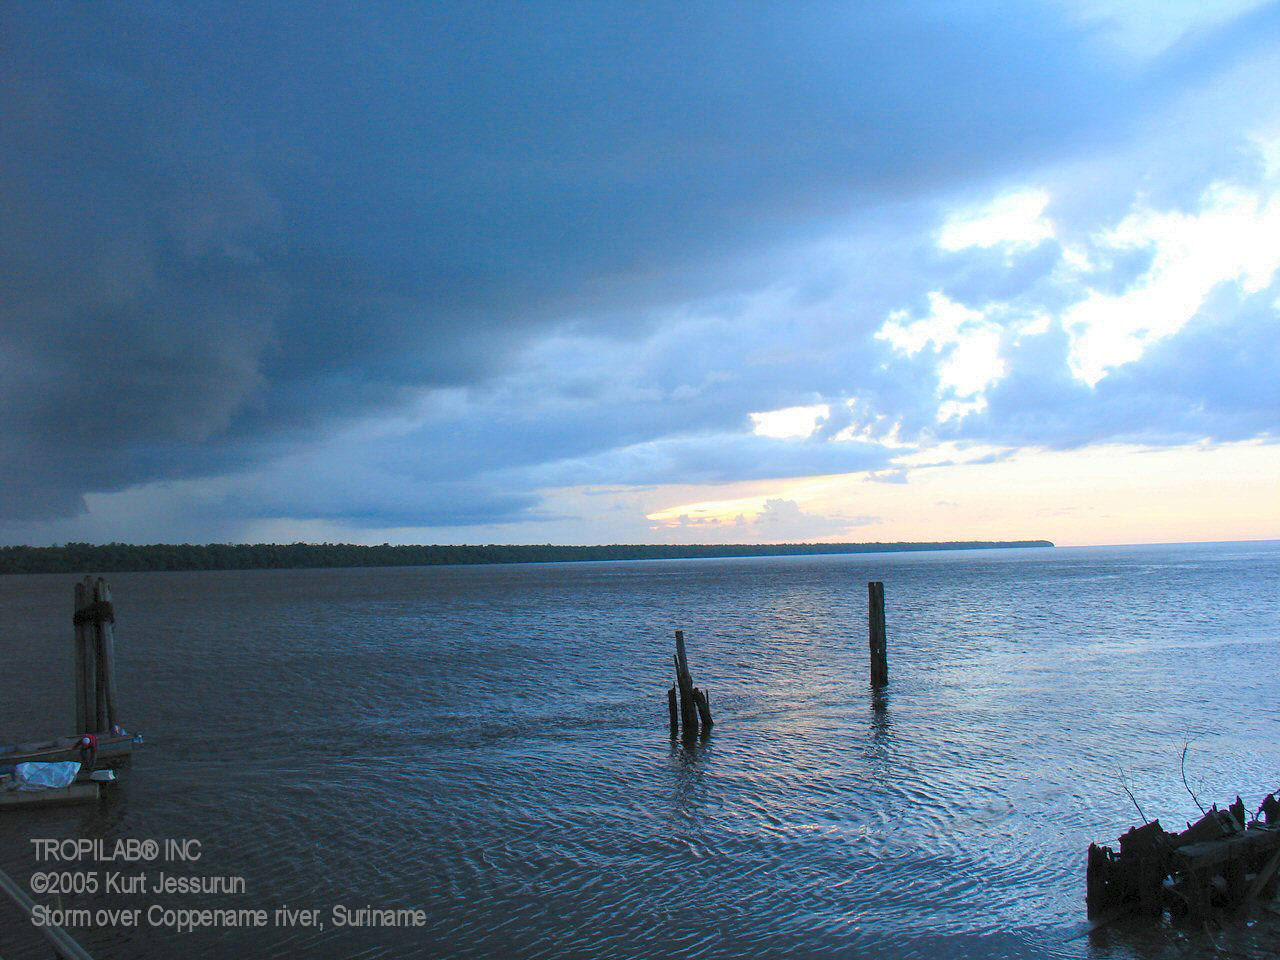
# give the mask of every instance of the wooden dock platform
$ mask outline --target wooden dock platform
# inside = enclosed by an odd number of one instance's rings
[[[1270,794],[1259,809],[1266,814],[1264,821],[1246,821],[1240,798],[1226,809],[1209,809],[1201,820],[1177,834],[1166,832],[1157,820],[1127,831],[1119,840],[1119,852],[1092,843],[1089,848],[1086,885],[1089,916],[1127,912],[1155,915],[1168,911],[1171,916],[1201,922],[1217,911],[1237,914],[1256,902],[1270,902],[1280,887],[1280,806]]]
[[[33,807],[74,803],[84,803],[97,801],[101,795],[100,783],[95,782],[75,782],[66,787],[31,791],[10,790],[0,791],[0,808]]]

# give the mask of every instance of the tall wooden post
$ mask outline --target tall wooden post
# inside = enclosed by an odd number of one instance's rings
[[[100,644],[96,644],[96,676],[95,681],[96,697],[93,730],[100,734],[107,732],[107,699],[106,692],[107,688],[104,663]]]
[[[676,650],[675,661],[679,701],[681,725],[684,737],[689,740],[697,736],[698,729],[698,713],[693,693],[693,687],[689,670],[683,632],[676,629],[675,634]]]
[[[886,629],[883,582],[868,582],[868,611],[871,682],[873,686],[882,686],[888,683],[888,674],[886,640]]]
[[[76,733],[94,732],[98,730],[99,671],[94,621],[94,587],[92,579],[86,575],[76,588],[77,611],[74,618],[77,642],[76,665],[79,671],[76,687],[81,699],[77,707],[77,720],[83,722]]]
[[[74,590],[74,614],[73,618],[74,634],[75,722],[74,732],[78,735],[90,730],[89,721],[88,696],[86,665],[86,654],[89,643],[89,625],[82,614],[89,602],[83,582],[76,582]]]
[[[109,586],[103,578],[97,578],[94,594],[96,617],[94,628],[97,636],[100,667],[103,681],[101,694],[103,705],[99,728],[100,732],[111,733],[119,722],[113,634],[114,615]]]

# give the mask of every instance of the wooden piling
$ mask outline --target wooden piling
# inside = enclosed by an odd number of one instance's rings
[[[701,725],[704,732],[709,731],[713,724],[706,692],[699,688],[694,687],[692,692],[695,703],[697,707]]]
[[[667,692],[669,713],[670,734],[673,738],[676,737],[679,731],[679,719],[677,703],[677,696],[676,687],[672,686]]]
[[[89,634],[88,625],[83,618],[82,613],[88,602],[83,582],[76,582],[74,590],[74,614],[73,618],[74,634],[75,723],[74,732],[80,734],[89,731],[89,716],[87,694],[86,655]]]
[[[113,623],[114,619],[110,590],[105,580],[86,577],[75,586],[75,672],[77,733],[92,732],[108,735],[120,724],[115,668]]]
[[[100,723],[99,732],[111,733],[119,723],[117,687],[116,681],[113,631],[114,617],[110,589],[105,580],[98,577],[94,591],[95,607],[97,614],[94,626],[97,637],[103,685],[102,695],[104,708]]]
[[[97,651],[95,687],[96,693],[94,731],[100,734],[107,732],[107,720],[108,714],[106,692],[106,683],[101,649],[99,645]]]
[[[887,684],[888,680],[886,629],[883,582],[868,582],[868,609],[871,682],[873,686],[882,686]]]
[[[675,663],[681,725],[682,732],[686,738],[696,736],[697,728],[696,708],[693,703],[692,694],[692,683],[689,671],[683,631],[675,630]]]
[[[77,631],[80,635],[82,656],[81,665],[83,669],[83,694],[84,727],[76,733],[94,732],[98,731],[97,716],[99,680],[99,674],[96,637],[92,620],[93,612],[93,583],[91,578],[86,576],[81,583],[79,592],[83,591],[84,605],[76,614],[76,623]]]
[[[686,688],[682,675],[679,655],[674,658],[676,668],[678,699],[679,727],[686,739],[696,737],[697,731],[697,716],[696,709],[692,704],[691,688]]]
[[[686,741],[696,739],[700,725],[703,733],[708,733],[712,724],[711,716],[705,693],[695,688],[692,683],[684,640],[683,631],[675,630],[676,650],[674,658],[676,672],[676,691],[678,695],[680,728]],[[669,707],[674,710],[674,695],[669,693]]]

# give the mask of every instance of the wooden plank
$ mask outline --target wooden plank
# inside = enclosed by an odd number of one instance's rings
[[[1217,841],[1230,834],[1224,826],[1219,811],[1215,808],[1204,814],[1202,818],[1194,824],[1189,824],[1186,830],[1174,837],[1172,842],[1175,847],[1204,842]]]
[[[1180,847],[1173,852],[1174,865],[1201,870],[1220,867],[1231,860],[1248,855],[1258,855],[1274,849],[1280,849],[1280,831],[1251,828],[1221,840],[1196,843]]]
[[[1277,849],[1255,877],[1246,894],[1243,906],[1248,906],[1255,900],[1271,880],[1280,865],[1280,849]]]
[[[0,791],[0,807],[26,807],[97,801],[100,795],[100,785],[96,782],[74,782],[69,787],[36,791],[26,791],[14,790]]]
[[[16,752],[0,754],[0,763],[7,765],[25,762],[54,762],[66,760],[79,760],[78,738],[65,738],[61,741],[39,745],[20,745]],[[104,760],[110,762],[130,758],[135,738],[132,734],[121,737],[100,737],[96,761],[99,766],[103,765]]]

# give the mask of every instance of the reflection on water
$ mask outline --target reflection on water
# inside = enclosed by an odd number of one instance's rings
[[[1256,545],[496,567],[114,575],[125,721],[148,738],[116,796],[102,806],[0,818],[0,866],[24,879],[35,869],[26,840],[33,835],[200,838],[207,872],[246,876],[247,893],[209,906],[421,906],[430,919],[423,929],[201,931],[179,940],[163,930],[97,929],[81,936],[99,960],[190,955],[416,957],[1184,957],[1212,949],[1208,936],[1245,957],[1266,939],[1263,925],[1203,932],[1120,924],[1069,940],[1083,924],[1083,856],[1089,840],[1113,838],[1136,817],[1114,771],[1120,766],[1143,809],[1173,824],[1198,815],[1180,780],[1181,744],[1213,718],[1215,732],[1188,755],[1188,776],[1201,798],[1257,797],[1280,782],[1276,713],[1280,676],[1270,666],[1280,634],[1280,547]],[[70,577],[0,578],[0,636],[12,667],[0,682],[0,739],[35,737],[63,728],[71,711]],[[706,739],[688,745],[667,735],[672,629],[685,629],[695,677],[710,693],[717,723]],[[891,684],[878,692],[867,684],[866,581],[886,582]],[[0,920],[0,956],[44,956],[33,939]]]
[[[873,692],[871,702],[871,727],[874,740],[879,740],[886,738],[890,731],[890,719],[888,694],[882,689],[878,689]]]

